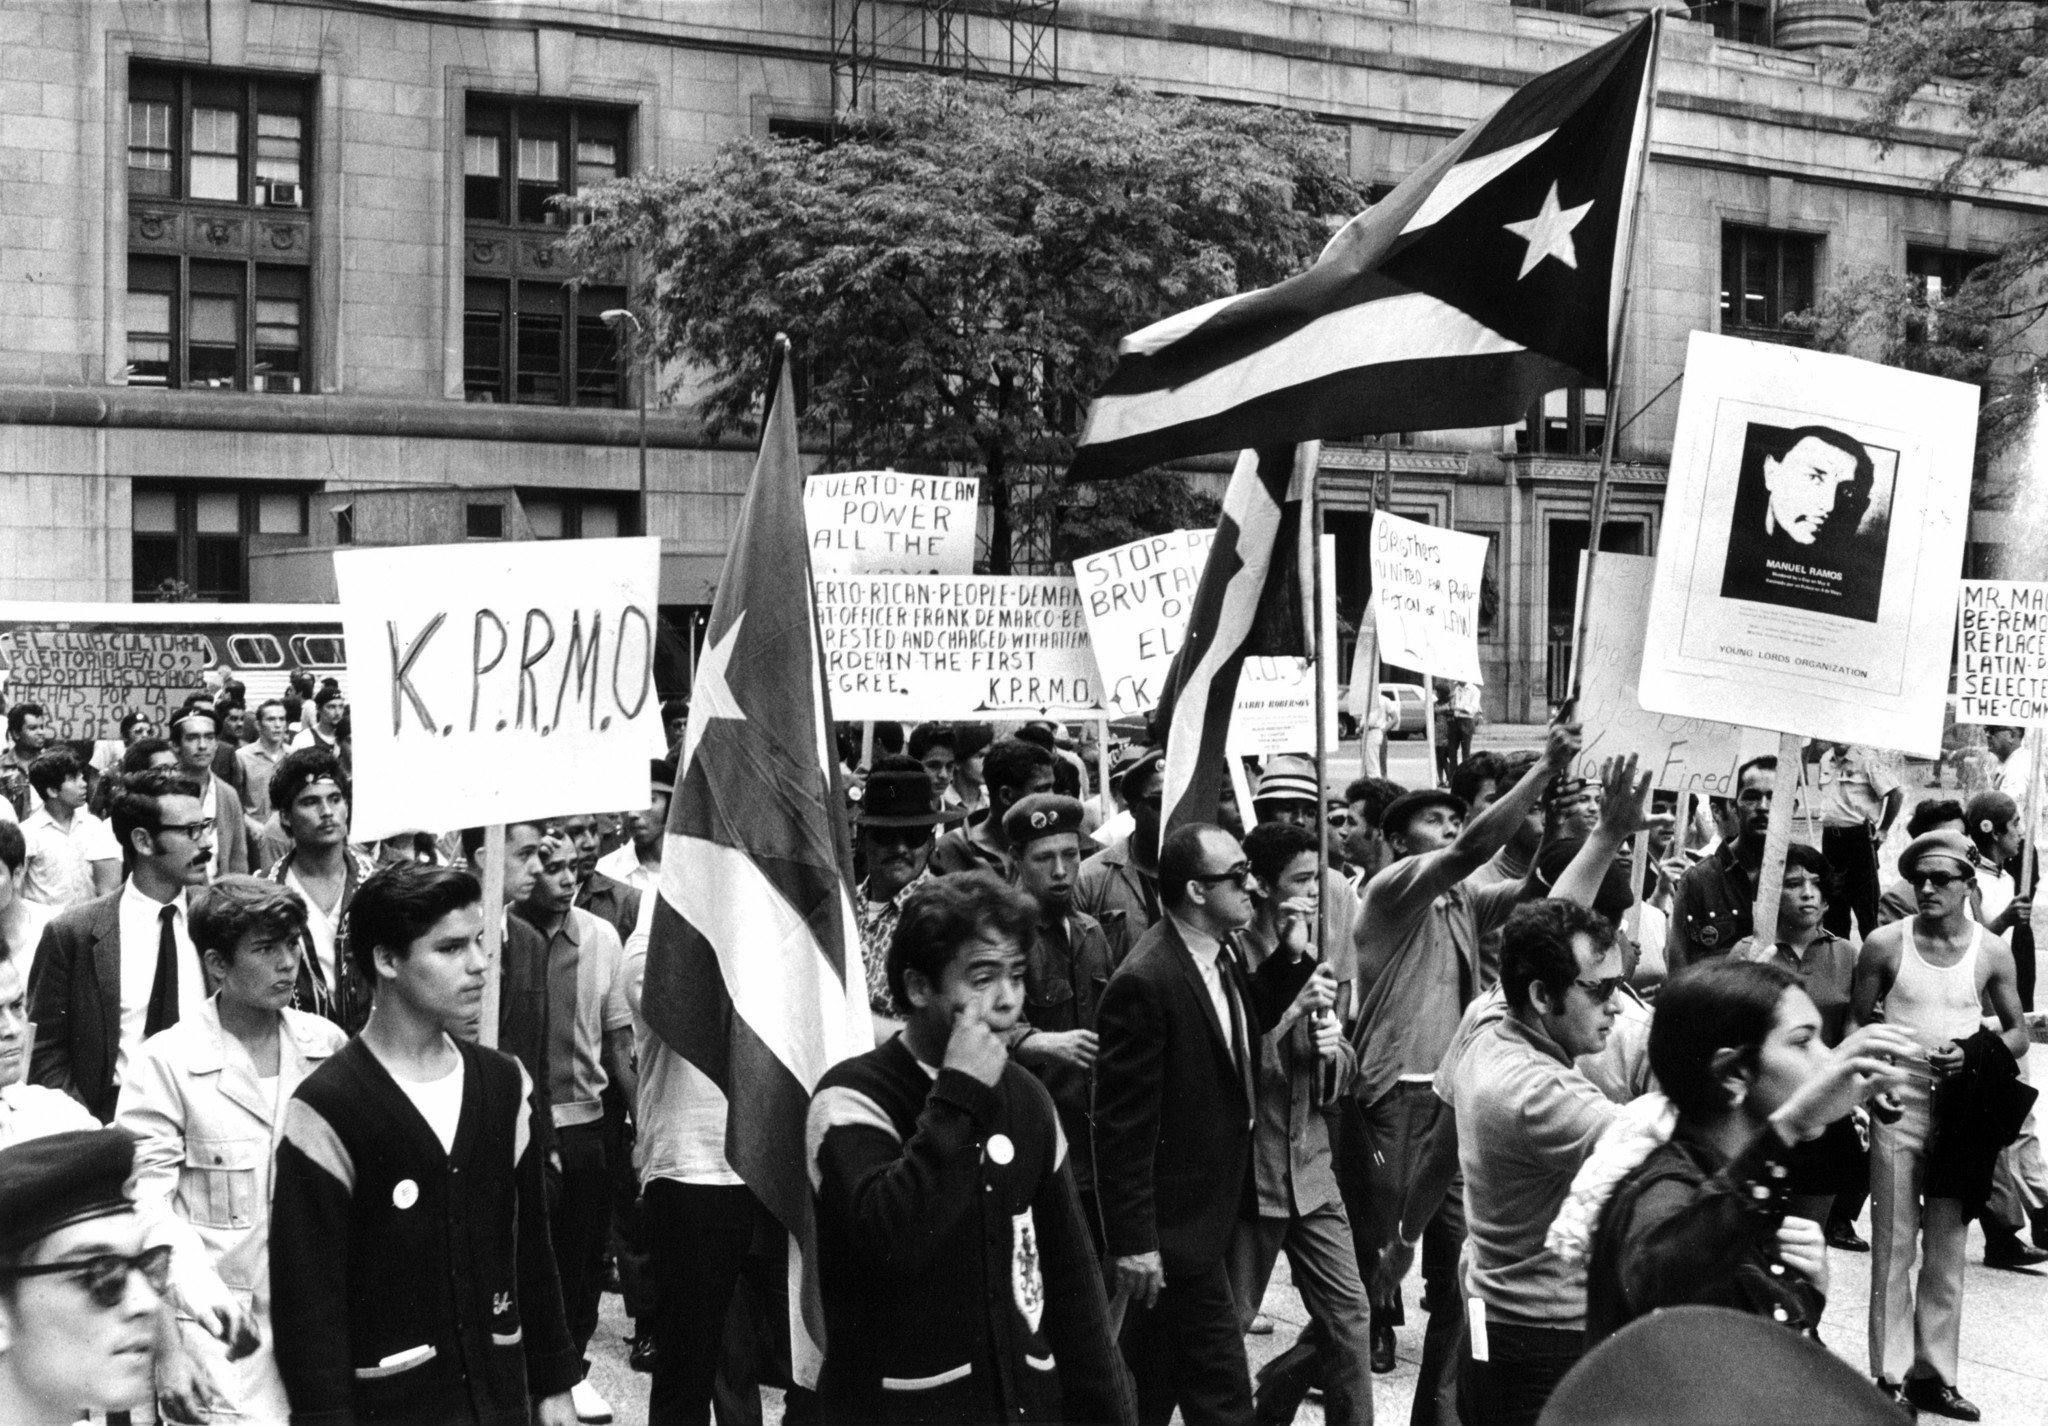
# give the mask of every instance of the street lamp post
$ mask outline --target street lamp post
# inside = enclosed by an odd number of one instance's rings
[[[639,533],[645,535],[648,531],[647,427],[648,389],[652,379],[651,366],[646,359],[644,326],[638,317],[627,308],[604,309],[600,314],[601,319],[616,332],[622,323],[631,323],[638,378],[638,455]]]

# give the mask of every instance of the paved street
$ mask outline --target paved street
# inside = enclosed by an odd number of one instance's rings
[[[1962,1334],[1961,1390],[1984,1410],[1986,1426],[2040,1426],[2048,1421],[2048,1302],[2048,1275],[1989,1270],[1981,1265],[1982,1239],[1972,1228]],[[1823,1335],[1829,1346],[1860,1371],[1867,1368],[1866,1335],[1870,1256],[1835,1252],[1831,1256],[1834,1277]],[[617,1426],[643,1426],[648,1378],[628,1371],[622,1334],[627,1328],[617,1295],[607,1295],[598,1339],[593,1343],[594,1378],[614,1410]],[[1406,1289],[1407,1325],[1397,1330],[1398,1370],[1375,1380],[1375,1418],[1386,1426],[1406,1423],[1415,1387],[1423,1326],[1419,1276],[1411,1273]],[[1246,1338],[1254,1369],[1289,1345],[1307,1316],[1290,1280],[1283,1255],[1266,1299],[1265,1313],[1276,1322],[1273,1334]],[[1296,1417],[1300,1426],[1320,1426],[1323,1416],[1316,1397]],[[780,1421],[779,1393],[771,1393],[766,1423]],[[1867,1214],[1859,1230],[1869,1236]]]

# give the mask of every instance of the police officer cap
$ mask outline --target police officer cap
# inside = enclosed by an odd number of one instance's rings
[[[79,1222],[129,1211],[135,1206],[127,1191],[136,1149],[133,1136],[120,1128],[63,1132],[22,1141],[0,1151],[0,1256],[14,1256],[60,1229]]]
[[[1003,819],[1004,831],[1012,846],[1020,848],[1036,838],[1062,833],[1081,833],[1084,816],[1084,805],[1076,798],[1050,793],[1039,793],[1020,798],[1006,812]]]

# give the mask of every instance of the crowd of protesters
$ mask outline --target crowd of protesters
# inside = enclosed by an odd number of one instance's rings
[[[1787,853],[1775,939],[1759,943],[1752,915],[1779,768],[1757,758],[1691,827],[1628,761],[1581,776],[1582,730],[1560,722],[1533,753],[1472,752],[1473,698],[1448,700],[1450,749],[1421,787],[1362,776],[1333,797],[1309,759],[1269,757],[1206,819],[1163,828],[1164,748],[1096,745],[1057,723],[840,729],[871,1050],[822,1071],[804,1127],[825,1353],[814,1390],[801,1386],[788,1326],[793,1263],[783,1233],[727,1157],[727,1103],[714,1080],[648,1029],[641,1001],[677,762],[651,763],[647,807],[506,826],[497,868],[482,829],[421,828],[365,845],[352,837],[349,708],[339,686],[303,684],[250,710],[235,684],[121,720],[119,742],[68,745],[33,702],[9,709],[0,788],[0,1421],[58,1422],[153,1405],[164,1421],[608,1422],[613,1412],[588,1375],[602,1292],[621,1290],[651,1422],[749,1426],[777,1387],[789,1422],[1286,1423],[1313,1392],[1333,1424],[1371,1421],[1374,1375],[1394,1369],[1405,1277],[1419,1267],[1424,1318],[1410,1426],[1530,1424],[1581,1359],[1660,1309],[1707,1304],[1814,1337],[1828,1296],[1830,1251],[1873,1251],[1868,1379],[1900,1408],[1977,1420],[1958,1378],[1966,1226],[1982,1220],[1989,1264],[2023,1268],[2048,1256],[2048,1188],[2026,1086],[2032,895],[2017,890],[2031,749],[2018,730],[1993,730],[1990,787],[1965,801],[1921,801],[1889,888],[1876,850],[1906,810],[1899,785],[1866,750],[1830,746],[1813,768],[1822,838]],[[1310,1322],[1254,1379],[1245,1345],[1282,1252]],[[487,919],[502,941],[494,1038],[484,1036]]]

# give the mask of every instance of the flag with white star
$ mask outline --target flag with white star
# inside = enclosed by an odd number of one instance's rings
[[[793,397],[786,359],[778,353],[756,466],[730,544],[692,691],[637,1009],[663,1045],[640,1065],[643,1087],[654,1077],[673,1091],[657,1112],[689,1117],[708,1138],[722,1129],[725,1161],[792,1235],[792,1348],[800,1379],[812,1385],[824,1335],[812,1244],[812,1203],[804,1143],[806,1106],[820,1076],[836,1062],[872,1047],[873,1035],[851,886],[851,855],[827,699],[809,563]]]
[[[1606,386],[1619,316],[1624,254],[1631,240],[1637,178],[1652,91],[1657,18],[1652,16],[1607,44],[1531,82],[1335,236],[1309,270],[1270,288],[1219,300],[1146,327],[1122,340],[1120,363],[1092,404],[1071,474],[1081,479],[1117,476],[1187,455],[1383,433],[1507,424],[1520,418],[1539,395],[1565,386]]]

